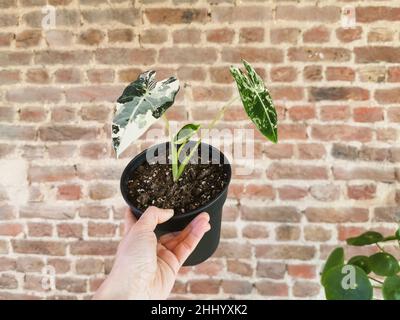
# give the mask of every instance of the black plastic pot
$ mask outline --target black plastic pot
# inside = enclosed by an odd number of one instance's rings
[[[224,154],[217,149],[203,142],[201,148],[208,147],[209,153],[213,158],[217,157],[219,162],[224,165],[224,169],[228,176],[228,181],[223,191],[209,203],[197,209],[187,213],[174,215],[171,219],[164,223],[157,226],[155,231],[158,238],[167,233],[181,231],[198,215],[203,212],[207,212],[210,217],[211,230],[206,233],[192,254],[187,259],[184,264],[186,266],[196,265],[206,260],[214,253],[218,246],[220,238],[220,234],[223,206],[227,197],[228,188],[231,177],[231,166]],[[134,170],[146,161],[146,153],[148,148],[129,162],[122,174],[120,182],[120,186],[123,198],[126,201],[136,218],[140,218],[142,211],[134,207],[128,195],[127,184]],[[164,150],[168,147],[169,143],[163,143],[150,148],[163,148]]]

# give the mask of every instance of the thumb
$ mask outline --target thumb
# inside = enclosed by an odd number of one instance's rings
[[[153,206],[149,206],[146,210],[135,225],[135,228],[139,228],[146,231],[154,231],[157,225],[162,223],[170,219],[173,215],[174,211],[171,209],[161,209]]]

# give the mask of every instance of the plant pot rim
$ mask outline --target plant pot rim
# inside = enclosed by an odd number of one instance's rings
[[[209,207],[215,203],[225,192],[228,188],[231,180],[232,174],[232,169],[227,157],[217,148],[205,142],[201,142],[201,145],[205,145],[214,150],[217,150],[224,160],[224,165],[228,165],[228,177],[226,186],[224,187],[218,195],[209,202],[198,208],[181,214],[174,214],[171,220],[178,220],[186,218],[191,216],[195,216],[199,213],[204,211]],[[126,166],[121,176],[120,183],[120,187],[121,193],[124,199],[131,209],[133,209],[142,214],[143,212],[134,206],[129,199],[127,193],[127,189],[124,183],[125,179],[124,178],[130,171],[131,173],[131,168],[136,161],[146,153],[148,149],[155,146],[159,146],[165,144],[169,144],[169,140],[152,146],[144,150],[134,157]]]

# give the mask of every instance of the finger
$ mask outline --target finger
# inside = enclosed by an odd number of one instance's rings
[[[171,209],[161,209],[150,205],[142,215],[138,221],[135,226],[135,228],[141,228],[142,230],[149,231],[154,231],[157,225],[162,223],[170,219],[173,215],[174,211]]]
[[[171,250],[176,247],[176,245],[184,239],[186,238],[193,228],[193,227],[199,220],[203,219],[207,222],[209,222],[209,217],[208,213],[204,212],[197,216],[192,220],[188,226],[186,226],[184,230],[174,236],[165,237],[164,239],[160,239],[162,244],[170,250]]]
[[[175,238],[180,234],[181,234],[182,231],[177,231],[179,232],[173,232],[162,235],[159,239],[159,242],[162,244],[166,243],[171,240]]]
[[[211,226],[205,219],[200,219],[192,225],[192,228],[189,234],[177,244],[173,251],[179,262],[181,266],[193,251],[196,247],[206,232],[210,230]]]
[[[137,220],[133,213],[132,212],[129,207],[125,209],[124,216],[124,235],[128,234],[129,231],[136,222]]]

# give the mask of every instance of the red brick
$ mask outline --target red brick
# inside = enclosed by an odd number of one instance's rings
[[[320,109],[320,116],[321,120],[326,121],[346,120],[350,118],[350,110],[349,106],[343,105],[333,105],[331,106],[321,106]]]
[[[244,59],[248,61],[252,61],[252,63],[260,62],[277,63],[283,62],[283,54],[282,50],[275,48],[236,47],[237,48],[223,48],[221,53],[221,57],[222,61],[226,62],[230,62],[237,63]]]
[[[314,47],[293,47],[288,49],[288,57],[290,61],[315,62],[325,61],[342,62],[349,61],[351,58],[351,51],[347,49],[341,48],[334,48],[320,47],[322,48]]]
[[[54,74],[55,78],[55,82],[62,83],[80,83],[82,80],[82,75],[80,70],[79,69],[71,68],[68,68],[64,69],[58,69]]]
[[[318,295],[320,291],[320,287],[319,283],[308,282],[304,281],[296,281],[293,286],[293,295],[296,297],[313,297]]]
[[[307,30],[303,33],[303,42],[319,43],[328,42],[330,37],[330,30],[324,26],[322,24],[321,26],[317,26]]]
[[[21,224],[15,223],[0,223],[0,235],[3,236],[10,236],[14,237],[18,235],[23,232],[23,227]]]
[[[388,119],[392,122],[400,122],[400,108],[398,107],[393,107],[388,109]]]
[[[57,278],[56,281],[56,289],[60,290],[64,290],[68,292],[77,293],[82,293],[86,292],[87,288],[87,280],[78,278],[67,277],[65,278]]]
[[[115,224],[107,223],[99,223],[89,222],[88,227],[88,235],[92,237],[111,237],[115,236],[116,231],[117,227]]]
[[[220,29],[216,29],[208,30],[206,34],[206,38],[208,42],[217,43],[232,43],[233,38],[235,33],[234,30],[226,28],[218,28]]]
[[[19,110],[19,116],[21,121],[32,122],[40,122],[46,119],[46,112],[44,108],[42,107],[24,107]]]
[[[250,294],[253,288],[253,286],[250,282],[241,280],[223,280],[222,283],[222,289],[225,293],[232,294],[243,295]]]
[[[14,37],[14,34],[9,32],[0,33],[0,46],[4,47],[6,46],[10,46],[12,41]]]
[[[97,29],[89,29],[84,31],[80,34],[78,39],[78,43],[91,46],[95,45],[99,45],[104,39],[106,34],[102,31]]]
[[[255,6],[214,6],[211,11],[211,21],[218,23],[235,23],[238,21],[267,21],[271,20],[272,16],[272,9],[264,6],[259,6],[253,5]]]
[[[255,284],[256,289],[259,293],[264,296],[272,296],[287,297],[288,295],[288,287],[286,283],[281,283],[269,281],[260,281]]]
[[[80,148],[80,155],[83,157],[93,159],[104,159],[108,157],[110,153],[109,145],[108,144],[100,143],[86,143],[88,144],[81,145]]]
[[[217,54],[216,49],[212,48],[203,47],[199,48],[164,48],[160,49],[159,54],[159,62],[164,63],[175,63],[188,64],[186,63],[195,64],[199,64],[203,63],[207,64],[215,62],[217,58]]]
[[[346,67],[327,67],[326,72],[326,79],[329,81],[354,81],[355,77],[355,72],[352,68]]]
[[[388,42],[393,41],[394,35],[394,30],[392,30],[388,28],[372,28],[368,33],[367,38],[369,43],[370,42]]]
[[[375,98],[379,103],[388,104],[393,104],[400,103],[400,88],[395,88],[393,89],[377,89],[375,92]]]
[[[265,147],[265,153],[269,159],[289,159],[293,157],[294,151],[293,145],[289,144],[280,143],[280,144],[273,145],[269,145]]]
[[[51,224],[47,223],[28,223],[28,232],[29,236],[34,237],[51,237],[53,233],[53,227]]]
[[[356,127],[344,125],[313,125],[312,128],[312,137],[315,139],[325,141],[332,141],[336,140],[343,141],[357,141],[366,142],[372,140],[372,132],[371,128],[363,127]]]
[[[114,70],[110,69],[92,69],[87,71],[87,76],[90,82],[93,83],[104,83],[113,82],[114,80],[115,75]]]
[[[21,32],[16,34],[16,47],[19,48],[26,48],[36,46],[38,46],[41,40],[41,30],[25,30]]]
[[[14,84],[20,81],[20,72],[16,70],[1,70],[0,73],[0,85]]]
[[[360,27],[356,27],[354,28],[340,28],[336,29],[336,36],[341,42],[346,43],[354,41],[361,39],[362,35],[362,28]]]
[[[295,107],[291,107],[288,111],[289,118],[294,121],[308,120],[311,119],[315,118],[315,108],[311,106],[293,106]]]
[[[343,100],[348,100],[363,101],[369,99],[369,91],[365,89],[358,87],[324,87],[316,88],[318,87],[313,87],[309,89],[309,101],[317,101],[330,100],[334,101]]]
[[[108,30],[108,41],[112,43],[117,42],[129,42],[133,41],[134,37],[134,34],[132,30],[130,29],[115,29],[113,30]]]
[[[286,206],[268,207],[256,206],[248,206],[242,205],[241,210],[241,216],[243,220],[254,221],[264,221],[287,222],[300,222],[300,214],[298,210],[294,207]]]
[[[306,188],[291,186],[283,186],[278,188],[279,198],[282,200],[296,200],[301,199],[307,196],[308,192]]]
[[[264,42],[264,28],[256,27],[248,27],[246,28],[242,28],[240,29],[239,38],[239,42],[242,43]]]
[[[101,255],[99,256],[115,255],[118,244],[117,242],[109,241],[92,241],[84,240],[86,241],[81,240],[76,242],[71,243],[70,250],[72,255]]]
[[[322,66],[305,66],[303,72],[303,78],[307,81],[321,81],[323,78],[323,71]]]
[[[185,28],[187,29],[183,29],[175,30],[172,34],[173,42],[176,43],[182,43],[195,44],[200,42],[201,36],[201,32],[199,29],[189,28]]]
[[[228,100],[231,96],[232,92],[231,93],[231,88],[226,87],[209,87],[197,86],[192,88],[192,93],[194,102],[195,101],[224,101]]]
[[[294,166],[290,164],[276,163],[272,163],[267,171],[268,178],[275,180],[284,179],[291,179],[298,180],[296,179],[304,180],[327,179],[327,171],[325,167],[320,166],[302,165],[298,165]]]
[[[357,22],[367,23],[372,22],[384,20],[382,21],[396,21],[400,20],[400,10],[399,8],[379,6],[361,6],[356,8],[356,18]]]
[[[297,226],[286,225],[282,225],[275,228],[276,241],[290,241],[297,240],[301,237],[300,236],[301,229]]]
[[[383,169],[371,167],[357,167],[353,168],[337,167],[333,167],[333,172],[335,180],[372,180],[377,181],[390,182],[395,180],[395,173],[394,169]]]
[[[186,24],[194,22],[206,22],[208,18],[206,9],[202,8],[182,9],[184,8],[149,8],[144,11],[144,14],[151,24],[165,24],[169,25],[174,24]]]
[[[395,47],[383,46],[376,46],[378,47],[370,46],[364,47],[358,47],[354,48],[355,60],[356,63],[372,63],[385,62],[396,63],[400,62],[400,48]]]
[[[113,197],[116,193],[116,187],[109,184],[99,182],[89,186],[89,197],[94,200],[98,200],[107,199]]]
[[[37,68],[39,69],[30,69],[26,72],[26,76],[27,82],[41,84],[45,84],[50,82],[50,78],[48,73],[47,70]]]
[[[288,273],[291,277],[298,278],[308,279],[312,279],[315,277],[316,273],[316,269],[314,265],[300,264],[293,265],[289,263],[288,268]]]
[[[224,267],[222,263],[216,260],[211,260],[213,261],[208,260],[196,266],[195,265],[194,272],[197,274],[201,274],[209,276],[217,276],[223,271]]]
[[[309,222],[324,222],[328,223],[351,222],[364,222],[368,220],[368,209],[360,208],[336,208],[310,207],[305,210],[305,214]]]
[[[297,78],[297,70],[293,67],[275,67],[271,69],[271,80],[281,82],[291,82],[296,80]]]
[[[375,122],[382,121],[384,120],[383,109],[379,107],[358,107],[360,108],[355,108],[353,111],[353,117],[355,122]]]
[[[292,245],[282,244],[278,245],[256,245],[256,258],[275,259],[287,259],[304,260],[308,260],[312,259],[315,255],[316,250],[314,246]]]
[[[159,44],[163,43],[167,41],[168,34],[167,34],[166,30],[154,29],[147,29],[142,31],[139,35],[139,41],[144,44]]]
[[[283,6],[278,6],[276,9],[276,19],[280,20],[303,21],[310,21],[333,22],[338,21],[340,17],[341,13],[340,7],[330,6],[317,7],[315,6],[304,6],[287,5]]]
[[[205,80],[206,76],[206,70],[200,67],[184,66],[182,66],[178,68],[177,72],[178,78],[182,80],[201,81]]]
[[[252,266],[248,263],[239,261],[240,260],[228,260],[227,263],[227,268],[228,272],[229,272],[243,276],[251,276],[253,272]]]
[[[255,224],[248,224],[250,225],[246,225],[242,230],[242,233],[243,237],[251,239],[264,239],[268,237],[269,235],[268,229],[264,226],[259,225]]]
[[[5,257],[1,257],[0,260],[0,270],[1,272],[6,271],[12,271],[16,269],[16,260],[12,258]]]
[[[273,28],[275,29],[271,29],[270,34],[271,43],[274,44],[288,43],[295,44],[297,43],[301,32],[301,30],[297,28]]]
[[[58,88],[48,87],[20,87],[8,90],[6,95],[6,99],[11,102],[18,102],[22,103],[27,102],[42,102],[40,103],[49,102],[57,102],[61,100],[62,90]]]
[[[332,231],[321,226],[307,226],[305,227],[304,228],[304,236],[305,240],[309,241],[324,242],[330,240],[332,236]]]
[[[388,82],[400,82],[400,67],[389,67],[387,71],[388,73]]]
[[[103,273],[104,266],[104,262],[103,261],[99,259],[89,258],[84,258],[86,259],[81,259],[76,262],[76,271],[78,274],[91,275],[96,274]]]
[[[28,177],[29,181],[34,182],[41,182],[60,181],[74,178],[76,175],[75,170],[73,166],[39,166],[31,165],[28,171]]]
[[[53,241],[25,240],[19,239],[21,240],[12,240],[12,245],[14,252],[18,253],[29,254],[38,254],[54,256],[62,256],[66,254],[66,244],[64,243]]]
[[[137,64],[149,65],[155,63],[156,51],[153,49],[147,49],[137,48],[133,49],[123,48],[124,49],[116,48],[100,48],[95,51],[95,56],[98,63],[111,65],[118,64],[128,65]]]
[[[57,187],[57,199],[60,200],[78,200],[81,198],[82,194],[81,186],[80,185],[70,184],[65,184]]]
[[[333,184],[321,184],[319,185],[315,185],[311,186],[310,191],[310,193],[314,199],[321,201],[327,202],[331,201],[338,200],[340,196],[340,187]]]
[[[195,294],[216,294],[218,293],[220,289],[220,285],[221,281],[219,280],[213,280],[209,279],[211,280],[190,280],[189,283],[189,291]]]
[[[376,185],[372,184],[368,184],[366,185],[352,185],[347,187],[347,194],[350,199],[361,200],[373,199],[375,197],[376,193]]]

